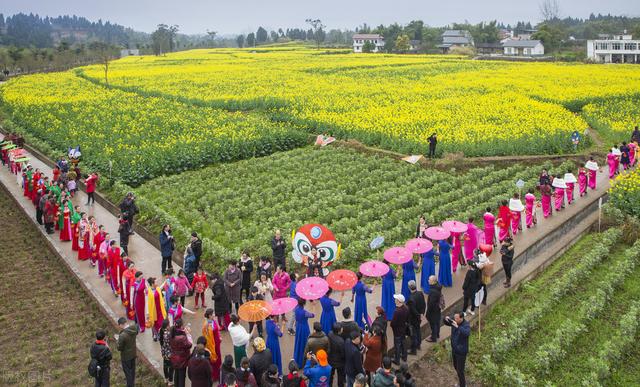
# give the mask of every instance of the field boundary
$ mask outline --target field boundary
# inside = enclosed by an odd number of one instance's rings
[[[51,242],[51,240],[46,236],[45,231],[28,213],[24,207],[19,203],[17,199],[7,188],[4,183],[0,183],[0,188],[11,200],[17,209],[21,211],[24,215],[39,232],[39,237],[54,254],[56,258],[64,267],[71,276],[81,287],[85,293],[95,301],[102,314],[111,322],[113,328],[117,331],[119,327],[117,323],[118,316],[114,313],[99,295],[92,284],[84,281],[80,278],[78,271],[74,269],[64,257],[63,252]],[[137,358],[142,360],[142,362],[158,375],[164,381],[164,376],[161,365],[150,360],[143,351],[137,348]]]

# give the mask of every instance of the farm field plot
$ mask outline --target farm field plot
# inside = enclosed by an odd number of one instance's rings
[[[216,257],[233,257],[245,248],[255,255],[270,255],[269,240],[274,229],[281,229],[285,237],[302,224],[316,222],[328,225],[342,244],[343,256],[336,264],[353,268],[372,253],[368,246],[371,239],[379,235],[385,236],[387,246],[405,242],[414,232],[419,214],[425,214],[430,224],[449,219],[466,220],[470,215],[479,220],[488,204],[495,209],[498,201],[513,195],[517,179],[523,179],[529,188],[533,186],[543,165],[515,165],[502,169],[491,167],[473,169],[464,173],[448,173],[425,169],[388,158],[367,156],[350,149],[336,148],[302,148],[265,157],[210,167],[177,175],[159,178],[144,184],[137,189],[142,221],[153,230],[159,229],[164,222],[172,224],[175,235],[184,241],[193,229],[204,235],[205,249]]]
[[[99,328],[107,329],[113,354],[111,377],[112,385],[124,385],[125,381],[120,365],[120,359],[113,337],[115,331],[96,305],[65,269],[54,254],[42,242],[40,234],[15,204],[4,189],[0,189],[0,224],[11,225],[11,232],[0,233],[0,246],[3,252],[0,259],[3,269],[0,275],[0,307],[3,311],[0,315],[0,351],[3,355],[0,364],[0,385],[32,386],[82,386],[93,385],[93,381],[88,375],[89,349],[95,338],[95,331]],[[151,370],[142,364],[140,359],[137,363],[136,376],[142,386],[159,386],[164,385]]]
[[[163,95],[226,109],[261,110],[277,120],[309,126],[314,132],[331,132],[343,137],[355,138],[368,144],[407,153],[423,152],[428,135],[438,131],[442,152],[462,152],[469,156],[520,154],[562,153],[570,150],[569,134],[574,130],[583,131],[589,124],[575,114],[586,103],[637,94],[640,83],[640,69],[636,66],[597,66],[576,64],[526,63],[490,61],[474,61],[448,56],[356,55],[329,51],[325,54],[303,49],[269,50],[196,50],[159,57],[126,58],[113,64],[111,84],[146,95]],[[79,70],[82,75],[101,83],[101,68],[94,66]]]
[[[475,332],[470,345],[473,373],[486,383],[492,385],[600,385],[621,385],[615,380],[624,380],[638,370],[623,366],[620,361],[635,342],[639,333],[637,320],[640,313],[640,294],[639,267],[640,241],[631,246],[622,242],[620,229],[610,229],[602,234],[592,234],[583,238],[547,270],[496,305],[484,321],[481,340]]]
[[[616,98],[608,100],[603,100],[585,105],[583,109],[585,115],[594,126],[601,130],[608,140],[617,141],[621,139],[627,141],[629,140],[629,134],[631,129],[640,124],[640,97],[629,97]]]

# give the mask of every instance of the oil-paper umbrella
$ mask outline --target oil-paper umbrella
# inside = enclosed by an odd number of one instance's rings
[[[453,220],[449,220],[451,221],[446,221],[442,223],[442,227],[446,230],[450,231],[452,233],[456,233],[460,234],[466,232],[468,229],[468,225],[465,223]]]
[[[298,302],[295,298],[289,297],[274,299],[271,304],[272,312],[271,310],[271,315],[281,315],[289,312],[293,310],[297,306]]]
[[[433,226],[435,227],[430,227],[425,230],[425,236],[430,239],[435,240],[442,240],[446,239],[451,235],[450,231],[438,226]]]
[[[267,316],[271,315],[272,311],[272,307],[268,302],[261,300],[254,300],[243,303],[238,310],[238,314],[241,319],[248,322],[255,322],[264,320]]]
[[[413,254],[423,254],[433,249],[433,245],[430,241],[423,238],[410,239],[410,240],[405,243],[405,248]]]
[[[412,258],[412,252],[403,247],[394,247],[389,249],[384,252],[384,256],[385,260],[391,263],[398,264],[403,264],[410,261]]]
[[[296,295],[306,300],[315,300],[320,298],[325,295],[329,288],[327,281],[319,277],[308,277],[298,282],[296,286]]]
[[[370,277],[381,277],[386,274],[389,270],[389,266],[383,262],[373,260],[371,261],[367,261],[360,265],[359,270],[363,275]]]
[[[331,272],[327,277],[327,282],[329,286],[332,289],[336,291],[343,291],[352,289],[356,284],[358,280],[356,275],[353,271],[344,269],[339,269]]]

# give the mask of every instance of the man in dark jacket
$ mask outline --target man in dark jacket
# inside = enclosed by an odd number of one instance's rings
[[[331,376],[329,385],[333,386],[334,375],[337,371],[337,387],[344,387],[345,383],[345,341],[341,334],[342,330],[342,326],[338,321],[333,324],[332,330],[328,336],[329,344],[328,361],[332,368]]]
[[[124,374],[126,379],[127,387],[133,387],[135,383],[135,377],[136,343],[136,339],[139,329],[137,324],[134,321],[127,325],[127,320],[124,316],[118,319],[118,324],[121,330],[118,336],[116,337],[117,341],[117,347],[121,354],[121,362]]]
[[[191,247],[193,254],[195,258],[195,263],[196,271],[200,266],[200,259],[202,255],[202,242],[200,238],[198,236],[196,232],[192,232],[191,235]]]
[[[329,340],[323,331],[320,322],[313,322],[313,333],[310,334],[308,338],[307,344],[304,351],[305,354],[309,352],[315,354],[321,349],[328,353],[329,353]]]
[[[437,143],[437,135],[438,134],[434,133],[428,138],[429,146],[429,158],[434,158],[435,156],[436,149]]]
[[[129,230],[132,235],[133,233],[133,226],[134,216],[139,213],[139,209],[135,203],[135,198],[133,193],[129,192],[126,196],[121,203],[119,207],[122,214],[123,214],[124,218],[129,224]]]
[[[250,368],[254,375],[259,386],[261,386],[262,377],[272,363],[272,355],[270,350],[266,348],[265,340],[260,337],[256,337],[253,341],[254,353],[250,359]]]
[[[274,263],[277,268],[280,264],[285,272],[286,270],[286,259],[285,257],[286,241],[282,238],[280,230],[276,230],[271,242],[271,246],[273,255]]]
[[[349,340],[351,336],[351,332],[356,332],[361,335],[360,327],[357,324],[352,317],[352,313],[350,307],[346,307],[342,309],[342,314],[344,319],[341,323],[342,327],[342,332],[341,334],[344,340]]]
[[[468,351],[468,343],[471,330],[469,323],[464,319],[464,312],[460,312],[455,314],[453,319],[446,317],[444,321],[445,325],[451,326],[451,341],[453,365],[459,379],[459,387],[465,387],[466,385],[465,377],[464,373],[466,358]]]
[[[96,340],[92,345],[90,351],[90,355],[92,359],[96,359],[98,368],[97,374],[95,377],[95,387],[110,387],[110,362],[112,358],[112,354],[106,340],[106,332],[100,328],[96,333]]]
[[[424,294],[422,291],[418,291],[415,280],[411,280],[408,284],[411,293],[407,305],[409,312],[409,324],[411,332],[411,345],[410,354],[416,356],[417,350],[421,349],[421,343],[422,339],[420,325],[421,327],[422,316],[426,311],[426,304]]]
[[[403,294],[395,294],[394,298],[396,306],[390,325],[392,329],[394,338],[394,349],[395,355],[394,364],[399,365],[401,360],[406,361],[407,359],[407,352],[405,344],[406,333],[409,314],[409,310],[405,304],[405,300]]]
[[[470,305],[469,313],[474,315],[475,305],[475,295],[479,288],[481,284],[481,272],[477,268],[477,264],[473,261],[469,261],[469,268],[465,276],[464,282],[462,287],[463,291],[464,302],[463,311],[466,311]]]
[[[173,252],[175,248],[175,242],[174,238],[171,233],[171,225],[165,224],[159,236],[160,248],[162,260],[161,266],[162,265],[161,269],[163,273],[168,269],[173,270],[172,265],[172,258]]]
[[[429,283],[430,287],[427,302],[427,306],[426,317],[430,325],[431,331],[431,336],[426,340],[430,342],[437,342],[439,338],[441,313],[440,305],[440,299],[442,296],[442,286],[438,283],[435,275],[431,275],[429,278]]]
[[[372,377],[371,387],[394,387],[395,385],[394,381],[395,375],[392,369],[392,362],[390,357],[385,356],[382,361],[382,367],[380,367]]]
[[[359,373],[365,374],[363,366],[363,356],[360,350],[361,341],[361,337],[359,333],[353,330],[351,333],[350,339],[345,341],[345,370],[347,385],[347,387],[352,387],[355,381],[356,377]]]

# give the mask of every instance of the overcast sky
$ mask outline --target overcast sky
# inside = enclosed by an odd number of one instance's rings
[[[415,19],[420,19],[433,26],[442,26],[453,22],[497,20],[512,23],[519,20],[540,21],[538,0],[392,0],[326,0],[322,1],[294,0],[71,0],[0,0],[0,11],[6,15],[22,12],[53,16],[64,14],[75,14],[93,20],[101,19],[110,21],[142,31],[151,32],[158,23],[177,24],[184,33],[203,33],[207,30],[217,31],[221,34],[246,33],[262,25],[270,29],[304,26],[305,18],[320,18],[328,28],[353,28],[365,22],[373,26],[398,22],[403,24]],[[617,15],[640,16],[640,0],[559,0],[562,16],[587,17],[591,12]]]

